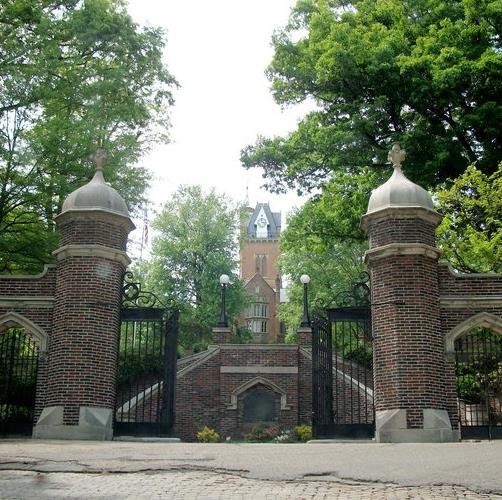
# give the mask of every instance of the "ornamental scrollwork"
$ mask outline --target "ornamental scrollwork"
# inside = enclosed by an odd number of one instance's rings
[[[364,271],[359,274],[356,282],[352,284],[351,288],[338,293],[335,297],[334,303],[335,303],[337,307],[366,306],[370,306],[370,288],[369,284],[370,280],[370,276],[368,272]]]
[[[121,303],[122,307],[139,307],[143,308],[166,307],[164,303],[160,300],[158,296],[152,292],[143,290],[140,282],[136,281],[132,272],[131,271],[127,271],[124,276],[124,280],[122,290],[122,299]]]

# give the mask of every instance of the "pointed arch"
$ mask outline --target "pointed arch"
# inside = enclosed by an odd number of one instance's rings
[[[483,312],[475,315],[462,322],[447,333],[445,337],[445,349],[446,353],[454,353],[455,351],[454,343],[457,338],[462,336],[473,328],[478,327],[483,327],[488,328],[501,335],[502,335],[502,319],[490,313]]]
[[[271,381],[264,378],[260,376],[257,376],[241,385],[232,392],[230,396],[230,403],[227,404],[227,409],[237,409],[238,396],[246,391],[251,388],[257,385],[262,385],[266,387],[274,392],[279,394],[281,399],[280,402],[280,410],[289,410],[291,406],[287,404],[287,395],[285,391]]]
[[[48,337],[44,330],[33,322],[17,312],[8,312],[0,317],[0,332],[8,328],[19,326],[25,328],[41,352],[46,352],[48,343],[47,341]]]

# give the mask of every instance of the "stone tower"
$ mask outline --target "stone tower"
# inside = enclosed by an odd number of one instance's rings
[[[124,272],[130,260],[125,253],[128,234],[134,227],[130,219],[126,204],[119,194],[105,182],[103,175],[104,154],[98,154],[96,160],[97,170],[92,180],[68,196],[56,221],[61,236],[59,248],[55,251],[57,266],[53,327],[49,343],[48,368],[49,377],[45,388],[44,407],[34,431],[35,438],[75,439],[111,439],[115,396],[121,289]]]
[[[387,182],[373,191],[362,224],[369,234],[369,249],[365,257],[371,273],[371,292],[374,350],[375,405],[376,415],[376,440],[380,442],[430,442],[451,441],[455,439],[447,412],[447,400],[444,389],[445,359],[443,337],[441,333],[438,270],[439,251],[435,246],[435,229],[441,217],[434,209],[431,196],[423,189],[406,178],[400,168],[406,153],[395,144],[388,156],[395,171]]]

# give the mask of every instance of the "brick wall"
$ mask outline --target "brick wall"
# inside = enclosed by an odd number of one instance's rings
[[[440,314],[441,332],[444,339],[455,328],[481,313],[488,313],[502,320],[502,274],[472,274],[454,273],[447,263],[439,263]],[[444,388],[447,398],[448,411],[454,428],[458,428],[458,413],[455,377],[455,362],[453,356],[447,356],[444,380]]]
[[[258,383],[274,393],[276,398],[280,399],[281,393],[269,387],[275,386],[286,395],[286,403],[289,408],[279,410],[277,424],[289,429],[298,424],[298,350],[297,346],[224,345],[215,350],[213,355],[197,366],[178,378],[176,389],[176,414],[175,435],[187,441],[194,441],[196,432],[206,425],[215,428],[223,438],[241,436],[253,425],[242,422],[242,401],[246,394],[246,390],[237,395],[235,408],[231,409],[232,395],[243,386],[258,378],[265,380],[264,384]],[[269,373],[276,367],[285,368],[293,373]]]
[[[50,344],[50,334],[52,330],[53,312],[53,303],[56,281],[56,266],[46,266],[41,274],[32,276],[0,276],[0,318],[9,313],[16,313],[31,322],[37,327],[43,330],[47,337],[47,343],[45,351],[39,349],[36,395],[34,417],[36,422],[45,404],[47,377],[47,350]],[[12,324],[8,322],[0,326],[0,333]],[[25,325],[25,330],[33,337],[33,333]]]
[[[218,350],[202,364],[177,379],[176,386],[176,417],[174,429],[174,435],[185,441],[195,441],[197,432],[206,425],[220,432],[220,409],[219,405],[220,397],[220,354]]]
[[[407,409],[407,428],[423,428],[423,409],[447,409],[453,429],[458,428],[458,416],[454,359],[445,353],[445,338],[452,330],[479,313],[487,312],[497,317],[502,318],[502,275],[465,275],[453,273],[446,264],[438,264],[437,259],[440,253],[435,251],[434,215],[423,211],[404,210],[402,218],[396,210],[366,216],[364,223],[369,229],[370,249],[367,258],[371,271],[372,313],[375,359],[375,402],[377,411],[401,408]]]
[[[177,381],[176,390],[176,419],[174,435],[185,441],[194,441],[197,431],[207,425],[218,431],[223,440],[227,437],[241,437],[252,429],[253,423],[243,421],[243,401],[246,395],[258,387],[271,392],[280,408],[281,397],[285,394],[287,408],[278,409],[273,422],[282,428],[290,429],[299,424],[305,423],[310,424],[312,416],[312,370],[310,347],[286,346],[225,345],[208,352],[206,359],[192,369],[184,367]],[[340,423],[359,422],[373,422],[373,407],[371,402],[367,403],[361,389],[348,381],[342,374],[335,375],[334,408],[338,410],[337,418]],[[270,373],[276,371],[289,371],[289,373]],[[342,404],[341,392],[344,396]]]
[[[55,286],[56,267],[54,264],[49,266],[45,266],[44,270],[41,274],[32,276],[0,275],[0,297],[32,296],[41,297],[53,297]]]

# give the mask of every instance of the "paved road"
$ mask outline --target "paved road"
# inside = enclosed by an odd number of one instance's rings
[[[53,498],[136,498],[275,499],[346,498],[377,499],[398,498],[502,498],[502,441],[472,443],[422,444],[333,443],[327,444],[227,444],[88,442],[22,440],[0,441],[0,498],[48,499]]]

